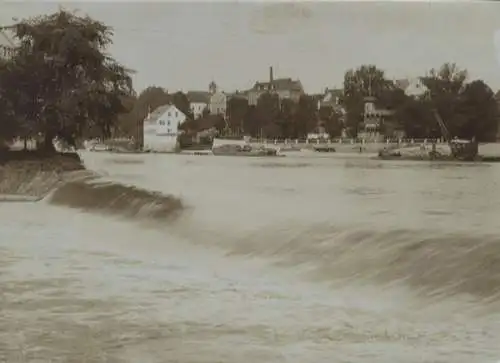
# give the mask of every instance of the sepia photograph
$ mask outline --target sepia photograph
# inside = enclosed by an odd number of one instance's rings
[[[0,1],[0,363],[500,363],[500,224],[495,216],[500,210],[500,3],[495,1],[89,1],[4,1]]]

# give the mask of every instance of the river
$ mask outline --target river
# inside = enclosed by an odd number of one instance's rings
[[[322,155],[297,153],[285,158],[243,158],[171,155],[116,155],[101,153],[82,153],[86,165],[111,183],[107,193],[77,183],[63,188],[39,203],[0,203],[0,362],[139,362],[143,363],[186,362],[192,363],[239,362],[346,362],[359,363],[414,362],[497,362],[500,358],[500,209],[500,165],[381,161],[371,160],[363,155]],[[183,210],[168,209],[169,199],[147,191],[171,194],[182,200]],[[125,188],[112,190],[118,183],[145,189],[141,191]]]

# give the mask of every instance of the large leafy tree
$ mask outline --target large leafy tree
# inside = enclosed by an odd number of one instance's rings
[[[407,97],[402,99],[395,110],[396,112],[395,116],[400,124],[401,128],[405,133],[407,137],[420,139],[427,138],[437,138],[441,136],[441,132],[433,113],[430,101],[415,97]]]
[[[180,91],[179,91],[175,93],[174,93],[171,98],[171,102],[182,112],[189,118],[194,118],[192,113],[190,109],[190,103],[188,98],[186,94]]]
[[[260,135],[260,126],[259,117],[256,105],[249,105],[249,106],[245,115],[243,119],[243,127],[245,134],[255,137]]]
[[[280,136],[284,138],[292,138],[296,134],[295,119],[295,115],[297,111],[297,104],[288,98],[281,100],[279,116],[277,123],[279,127],[280,131]]]
[[[480,141],[495,141],[498,128],[498,107],[493,92],[483,80],[477,80],[467,83],[467,71],[459,68],[455,63],[445,63],[438,70],[432,69],[426,76],[420,78],[427,89],[423,97],[429,108],[436,109],[444,121],[452,136],[470,139],[475,138]]]
[[[133,94],[131,71],[119,63],[105,51],[112,42],[113,30],[103,23],[86,16],[80,16],[61,10],[53,14],[35,17],[23,20],[9,27],[18,41],[19,47],[14,56],[1,71],[0,78],[2,85],[2,97],[6,98],[18,120],[23,120],[25,130],[32,135],[44,135],[44,147],[48,150],[53,150],[52,139],[57,136],[71,143],[88,129],[97,128],[105,138],[110,136],[119,114],[127,110],[122,101]]]
[[[469,139],[475,138],[479,141],[495,141],[498,129],[498,115],[499,117],[498,106],[494,94],[490,87],[481,80],[475,80],[465,86],[459,98],[457,109],[458,117],[454,118],[455,122],[454,127],[457,136]]]
[[[301,138],[306,136],[308,132],[312,131],[316,127],[317,123],[317,105],[312,97],[308,95],[302,95],[299,100],[297,106],[296,112],[294,118],[294,136]]]
[[[437,111],[452,135],[458,135],[460,126],[464,121],[458,110],[460,96],[466,85],[467,75],[467,71],[460,69],[455,63],[445,63],[437,70],[432,68],[426,76],[420,78],[422,83],[427,88],[423,98],[429,101],[429,105]]]
[[[266,92],[261,95],[258,99],[256,107],[256,119],[253,121],[256,125],[257,133],[255,136],[261,135],[265,137],[267,136],[271,137],[275,137],[278,132],[278,127],[276,123],[278,119],[280,110],[280,101],[278,95],[273,93]]]
[[[235,133],[239,133],[243,132],[245,115],[247,114],[249,106],[248,101],[246,98],[236,95],[229,98],[227,110],[229,128]]]
[[[129,104],[131,103],[130,111],[119,116],[118,124],[119,130],[121,135],[130,137],[134,137],[139,148],[142,144],[143,123],[149,112],[154,110],[158,107],[165,105],[171,102],[171,97],[166,90],[161,87],[155,86],[150,86],[143,90],[138,97],[130,97],[125,101]]]

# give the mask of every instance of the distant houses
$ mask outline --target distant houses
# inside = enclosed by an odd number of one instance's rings
[[[194,119],[201,118],[206,113],[213,115],[217,115],[226,118],[228,117],[228,102],[234,97],[246,98],[246,94],[237,92],[235,93],[229,93],[219,90],[215,82],[212,81],[209,85],[208,91],[188,91],[186,95],[190,103],[190,110]]]
[[[160,106],[144,120],[144,137],[143,141],[144,149],[159,152],[172,151],[178,146],[176,141],[180,140],[199,143],[201,139],[209,139],[221,132],[237,132],[231,128],[241,125],[241,110],[245,110],[241,103],[235,103],[233,108],[231,101],[235,99],[241,99],[249,106],[256,106],[259,98],[266,93],[277,95],[280,100],[290,100],[297,103],[305,93],[300,80],[289,78],[274,78],[273,68],[269,67],[269,81],[257,81],[251,89],[244,91],[231,93],[221,90],[214,81],[210,82],[206,90],[185,92],[189,105],[189,112],[185,113],[172,104]],[[397,137],[402,134],[395,119],[395,114],[394,110],[382,107],[375,97],[366,97],[364,101],[364,109],[362,115],[362,120],[357,131],[359,137],[366,140],[380,139],[388,136]],[[343,135],[345,134],[346,112],[344,105],[344,93],[342,88],[326,88],[324,92],[311,96],[317,109],[316,117],[318,122],[314,132],[309,134],[308,138],[324,138],[329,136],[325,129],[325,125],[335,119],[336,127],[340,127]],[[417,79],[394,79],[393,83],[395,87],[402,89],[407,95],[416,95],[426,90]],[[233,115],[236,119],[236,123],[232,124]]]
[[[335,108],[341,107],[342,103],[343,93],[344,95],[343,89],[332,89],[326,88],[323,94],[318,103],[318,109],[322,107],[326,107]]]

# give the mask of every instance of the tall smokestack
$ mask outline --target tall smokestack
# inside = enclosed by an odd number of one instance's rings
[[[270,70],[270,82],[272,85],[273,81],[273,68],[271,65]]]

